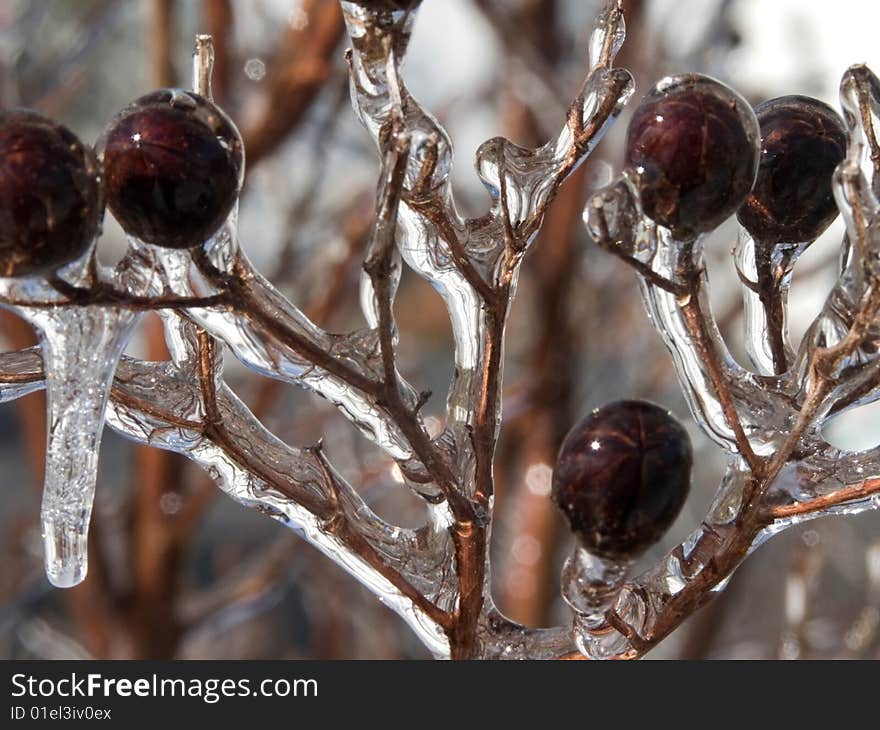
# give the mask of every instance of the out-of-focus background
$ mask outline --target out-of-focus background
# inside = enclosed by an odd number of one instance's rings
[[[182,458],[135,446],[109,431],[105,434],[86,583],[68,591],[51,588],[43,575],[38,515],[45,427],[42,393],[0,407],[0,654],[4,658],[387,658],[427,656],[400,621],[339,569],[269,519],[234,504]],[[0,105],[32,107],[65,123],[90,144],[125,103],[159,86],[188,85],[194,34],[213,33],[217,51],[214,96],[242,129],[249,171],[241,205],[241,243],[258,267],[317,322],[333,331],[361,325],[356,295],[360,258],[370,221],[377,170],[376,152],[349,107],[341,14],[335,0],[1,0],[0,5]],[[669,407],[687,423],[698,455],[692,496],[670,535],[641,562],[647,566],[700,522],[721,473],[720,454],[693,426],[659,339],[647,323],[630,270],[592,246],[579,219],[586,195],[620,167],[625,116],[557,199],[538,244],[526,261],[509,331],[493,552],[496,601],[511,617],[534,626],[566,620],[558,590],[560,565],[572,543],[547,495],[554,455],[567,429],[591,408],[618,397],[648,398]],[[460,210],[472,216],[484,211],[488,198],[472,169],[473,152],[483,140],[499,134],[532,146],[556,134],[585,73],[585,45],[597,3],[591,0],[424,0],[403,74],[413,93],[446,125],[457,148],[455,179]],[[823,519],[777,537],[750,558],[721,597],[687,623],[650,656],[669,658],[877,657],[880,647],[880,515]],[[717,76],[754,102],[791,92],[814,95],[836,106],[836,84],[848,64],[866,61],[880,72],[879,11],[870,0],[630,0],[627,4],[628,39],[618,60],[636,76],[636,100],[664,74],[695,70]],[[323,401],[247,372],[227,357],[226,378],[272,430],[293,444],[312,444],[323,434],[328,454],[381,514],[405,524],[417,524],[420,504],[400,487],[394,468]],[[426,284],[409,274],[398,297],[402,365],[411,383],[443,394],[452,370],[450,329],[441,301]],[[790,320],[796,341],[820,307],[833,279],[841,229],[839,220],[802,260],[795,274]],[[736,226],[727,225],[708,244],[713,306],[734,354],[744,363],[740,296],[730,256]],[[880,410],[864,407],[828,427],[833,444],[857,448],[880,443]],[[159,321],[149,318],[129,352],[156,360],[165,357]],[[28,327],[6,312],[0,318],[2,348],[17,349],[34,342]],[[125,247],[121,231],[108,214],[100,255],[111,262]],[[437,397],[426,407],[435,428],[443,406]]]

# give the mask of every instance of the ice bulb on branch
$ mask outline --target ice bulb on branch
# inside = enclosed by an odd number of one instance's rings
[[[580,544],[591,553],[609,559],[632,559],[652,545],[667,531],[683,506],[689,490],[692,455],[688,433],[669,412],[653,404],[641,401],[618,401],[597,409],[570,430],[561,447],[553,474],[553,498],[565,515]]]
[[[181,297],[196,297],[190,275],[193,263],[192,252],[211,240],[215,240],[214,259],[227,266],[237,246],[234,228],[234,213],[243,181],[244,155],[242,139],[235,125],[213,102],[197,93],[178,89],[163,89],[146,95],[132,102],[111,120],[96,146],[103,171],[109,209],[129,236],[133,254],[126,262],[128,269],[152,295],[162,295],[168,290]],[[228,235],[217,235],[228,221],[232,221]]]
[[[191,91],[161,90],[135,100],[113,120],[99,143],[99,154],[103,164],[108,206],[126,232],[144,242],[174,249],[188,248],[202,244],[214,234],[227,219],[237,200],[243,177],[243,146],[239,133],[227,116],[208,100]]]
[[[41,520],[47,575],[52,584],[63,587],[74,585],[84,578],[87,568],[87,534],[96,480],[98,455],[106,404],[115,367],[137,317],[130,312],[95,306],[70,304],[65,307],[58,287],[88,283],[93,245],[103,214],[103,198],[98,165],[92,153],[69,130],[30,111],[10,111],[0,115],[0,275],[4,305],[19,314],[37,329],[41,345],[47,393],[48,440]]]
[[[590,656],[613,655],[620,649],[616,646],[604,646],[591,635],[590,628],[603,624],[605,610],[611,605],[624,580],[631,561],[660,539],[677,517],[688,495],[692,462],[692,450],[687,432],[669,412],[653,404],[642,401],[618,401],[597,409],[570,430],[561,447],[553,473],[552,497],[565,515],[579,543],[566,565],[563,576],[563,594],[576,616],[576,639],[582,651]]]
[[[103,212],[102,197],[97,165],[91,152],[68,129],[26,109],[3,112],[0,119],[0,277],[22,277],[51,273],[82,255],[93,241]]]
[[[638,191],[643,211],[653,221],[671,230],[676,239],[688,240],[714,229],[725,219],[734,213],[751,190],[758,167],[758,123],[750,106],[738,93],[712,78],[695,74],[667,77],[658,83],[636,110],[627,130],[626,165]]]
[[[129,236],[131,251],[124,264],[132,282],[154,297],[170,292],[184,298],[197,296],[191,276],[193,265],[192,252],[207,243],[230,221],[227,235],[216,235],[214,257],[228,265],[237,247],[234,225],[236,205],[243,180],[244,156],[242,138],[232,121],[209,99],[199,93],[177,89],[161,89],[134,100],[111,120],[96,146],[103,169],[108,208]],[[166,326],[166,337],[175,363],[192,358],[194,328],[176,313],[162,313]],[[197,43],[194,72],[196,84],[205,83],[204,93],[209,93],[210,59],[203,69]]]
[[[801,96],[785,96],[763,102],[755,108],[761,134],[761,160],[756,180],[751,192],[736,215],[744,230],[737,243],[736,262],[744,288],[746,347],[752,361],[761,374],[779,374],[787,370],[794,356],[787,340],[786,303],[793,266],[802,252],[821,235],[838,214],[832,188],[833,173],[845,157],[847,141],[844,122],[834,110],[818,100]]]
[[[161,296],[170,292],[182,298],[198,297],[192,276],[194,261],[192,253],[211,241],[211,263],[226,271],[237,253],[235,225],[238,196],[243,182],[244,166],[243,142],[235,125],[211,100],[212,41],[209,36],[197,36],[193,60],[193,81],[196,91],[161,89],[134,100],[111,120],[97,144],[98,156],[103,166],[109,209],[129,236],[130,252],[124,263],[130,284],[146,291],[150,296]],[[165,312],[166,339],[174,363],[192,362],[195,350],[195,328],[178,313]]]
[[[675,287],[678,250],[699,254],[699,246],[688,245],[714,229],[737,210],[751,191],[758,169],[760,134],[757,119],[749,104],[733,90],[710,77],[690,74],[667,77],[656,84],[637,108],[628,126],[624,172],[613,182],[595,194],[585,212],[585,221],[594,240],[619,256],[653,270]],[[660,256],[655,256],[661,246],[664,250]]]
[[[751,192],[737,214],[740,224],[761,244],[810,242],[818,238],[839,213],[832,192],[833,172],[846,155],[846,134],[843,120],[832,108],[818,100],[802,96],[787,96],[764,101],[755,108],[761,135],[761,155],[757,178]]]

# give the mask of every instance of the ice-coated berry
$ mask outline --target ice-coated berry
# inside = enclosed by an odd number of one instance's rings
[[[673,523],[689,493],[692,452],[688,433],[669,412],[653,404],[642,401],[625,400],[614,402],[594,411],[571,429],[561,447],[553,473],[552,488],[553,498],[567,518],[573,531],[588,551],[603,558],[626,559],[637,556],[657,541]]]
[[[738,220],[756,240],[766,244],[807,242],[817,239],[838,214],[832,191],[833,172],[846,154],[846,133],[843,120],[832,108],[818,100],[801,96],[786,96],[765,101],[755,108],[761,132],[761,159],[755,186],[738,213]]]
[[[705,76],[690,74],[665,79],[656,85],[636,110],[627,130],[626,164],[636,185],[644,213],[655,222],[670,229],[678,239],[688,240],[713,229],[737,210],[752,188],[758,166],[759,146],[758,124],[752,109],[740,95],[720,82]]]
[[[29,110],[0,111],[0,277],[18,277],[49,273],[77,258],[86,251],[98,232],[103,212],[103,203],[98,165],[91,151],[69,129]]]
[[[126,232],[146,242],[170,248],[186,248],[200,245],[219,229],[233,208],[241,187],[244,164],[243,146],[239,133],[229,118],[211,102],[194,93],[177,90],[160,90],[136,100],[112,120],[98,145],[99,156],[103,164],[108,206]]]

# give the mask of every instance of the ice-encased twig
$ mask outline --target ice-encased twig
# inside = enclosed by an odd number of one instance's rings
[[[857,64],[850,67],[844,74],[841,81],[839,93],[849,140],[847,158],[853,165],[857,166],[868,183],[867,193],[871,195],[876,203],[880,198],[880,80],[866,65]]]
[[[801,459],[784,472],[768,495],[772,520],[769,529],[775,531],[811,519],[830,514],[854,514],[880,506],[880,447],[857,452],[840,450],[823,443],[810,443],[810,454]]]
[[[434,606],[433,599],[443,597],[448,556],[447,532],[429,526],[416,531],[387,524],[371,510],[341,476],[331,470],[317,449],[293,449],[268,432],[225,385],[218,393],[218,401],[230,438],[228,443],[216,443],[204,435],[204,411],[197,381],[167,363],[145,363],[125,357],[119,366],[107,415],[107,423],[125,436],[143,444],[178,452],[203,467],[229,496],[288,525],[378,595],[393,610],[403,616],[429,648],[438,655],[448,654],[448,643],[437,621],[449,606]],[[0,388],[9,383],[26,383],[32,391],[43,387],[40,349],[32,349],[0,355]]]
[[[34,346],[23,350],[0,353],[0,402],[4,403],[13,401],[29,394],[43,389],[44,385],[42,373],[42,360],[38,346]]]
[[[732,358],[717,327],[707,296],[708,282],[701,241],[677,241],[669,230],[655,224],[644,216],[629,182],[624,176],[593,196],[585,209],[585,221],[594,240],[636,270],[644,304],[648,315],[671,355],[683,394],[696,421],[710,438],[731,454],[746,450],[745,457],[754,463],[756,454],[766,453],[770,447],[752,436],[758,435],[767,412],[777,407],[776,396]]]
[[[487,334],[501,276],[515,284],[515,272],[503,271],[507,240],[511,233],[521,242],[521,252],[538,231],[543,213],[561,183],[591,151],[632,92],[632,81],[627,71],[610,67],[623,38],[623,17],[618,3],[610,2],[600,16],[591,43],[592,70],[558,138],[535,150],[522,148],[500,137],[487,141],[477,153],[477,171],[493,198],[491,215],[464,222],[457,212],[449,189],[453,150],[447,134],[432,116],[420,106],[397,77],[396,68],[402,62],[414,22],[415,12],[392,13],[351,2],[342,2],[353,45],[351,59],[352,94],[358,114],[379,147],[383,146],[382,129],[389,119],[393,103],[392,92],[399,97],[413,152],[405,181],[398,244],[405,261],[436,288],[446,302],[455,341],[456,372],[448,394],[447,428],[474,424],[479,403],[484,399],[482,375],[487,357]],[[391,55],[394,78],[387,77]]]
[[[150,265],[138,264],[137,269],[148,272],[158,290],[146,289],[159,296],[170,293],[182,297],[196,298],[205,294],[229,293],[235,287],[229,303],[215,307],[187,307],[180,310],[184,316],[222,341],[243,364],[266,376],[308,388],[330,401],[366,435],[395,458],[406,459],[412,456],[411,447],[391,419],[375,403],[375,386],[378,375],[378,341],[368,330],[341,336],[327,333],[313,323],[254,269],[234,243],[224,242],[217,245],[233,250],[228,254],[230,273],[215,269],[216,281],[207,281],[194,262],[192,252],[148,247],[133,240],[131,245]],[[192,357],[192,336],[172,329],[165,332],[172,350],[181,349],[179,357]],[[214,238],[231,238],[234,234],[234,222]],[[411,389],[405,389],[414,405],[416,398]]]
[[[787,316],[788,308],[788,297],[794,265],[802,252],[806,249],[808,243],[773,245],[769,252],[745,230],[740,228],[734,253],[735,264],[742,286],[744,310],[745,343],[746,351],[757,373],[768,376],[779,375],[787,371],[795,356],[789,337]]]
[[[845,73],[841,82],[840,96],[848,132],[847,157],[835,173],[834,184],[835,198],[846,228],[843,268],[840,278],[830,293],[822,310],[806,334],[798,353],[798,369],[802,377],[810,375],[807,370],[817,350],[834,349],[852,337],[853,326],[859,328],[858,340],[844,359],[836,363],[836,371],[828,374],[837,380],[831,396],[834,411],[838,412],[876,399],[880,382],[878,353],[880,349],[880,327],[874,319],[857,323],[857,312],[871,305],[869,300],[880,279],[877,252],[880,248],[880,147],[877,137],[880,103],[880,81],[865,66],[854,66]]]
[[[146,366],[126,362],[120,373],[120,381],[135,403],[148,402],[152,413],[138,410],[134,404],[115,400],[108,416],[108,423],[142,442],[182,453],[205,469],[232,499],[282,521],[358,579],[408,622],[434,653],[443,654],[445,637],[437,621],[442,611],[431,604],[430,597],[439,587],[431,581],[436,569],[436,532],[424,535],[387,524],[377,517],[339,475],[332,471],[317,449],[292,449],[268,432],[227,388],[218,392],[218,403],[229,438],[220,443],[204,436],[199,429],[175,423],[189,404],[190,412],[199,399],[196,385],[172,374],[164,379],[162,389],[164,403],[155,404],[155,374]]]
[[[699,243],[685,244],[674,240],[666,229],[659,229],[657,250],[651,265],[655,273],[683,285],[683,293],[674,293],[653,284],[640,275],[639,282],[648,315],[672,355],[675,368],[692,413],[707,435],[728,451],[737,452],[744,448],[752,448],[749,438],[753,429],[748,420],[751,416],[743,398],[734,397],[735,387],[744,381],[748,382],[748,374],[733,360],[722,339],[712,314],[707,294],[708,279]]]
[[[390,122],[396,102],[400,104],[403,126],[410,138],[411,156],[404,182],[404,196],[399,213],[398,248],[408,265],[434,286],[444,300],[450,317],[455,346],[455,376],[448,395],[449,415],[455,422],[467,423],[473,418],[469,403],[470,388],[467,384],[473,379],[480,359],[479,344],[482,340],[481,297],[491,296],[487,282],[490,275],[489,267],[465,254],[463,242],[466,238],[464,223],[457,213],[450,191],[450,176],[452,165],[452,146],[445,129],[414,100],[398,76],[398,66],[403,60],[415,18],[414,12],[392,14],[386,10],[368,8],[352,2],[342,2],[352,46],[350,58],[352,98],[359,116],[381,151],[384,141],[381,130]]]

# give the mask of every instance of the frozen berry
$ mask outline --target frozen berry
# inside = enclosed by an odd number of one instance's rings
[[[653,404],[641,401],[617,401],[596,410],[570,430],[561,448],[553,474],[552,489],[554,500],[565,514],[573,531],[589,552],[606,558],[619,559],[635,557],[656,542],[673,523],[685,501],[689,490],[692,454],[689,438],[681,424],[665,410]]]
[[[658,84],[645,98],[636,110],[628,128],[626,148],[626,163],[636,184],[644,213],[657,223],[670,229],[677,238],[686,240],[713,229],[737,210],[751,189],[757,171],[759,151],[759,129],[754,113],[746,101],[732,89],[709,77],[693,74],[667,78]]]
[[[755,185],[738,213],[738,220],[755,239],[764,243],[801,243],[815,240],[837,216],[838,212],[832,190],[833,172],[846,154],[846,134],[843,120],[832,108],[815,99],[801,96],[785,96],[764,102],[755,108],[762,138],[760,165]]]
[[[200,245],[219,229],[233,208],[241,187],[244,163],[241,137],[231,120],[211,102],[194,93],[177,90],[160,90],[136,100],[112,121],[98,145],[103,166],[108,205],[126,232],[146,242],[170,248],[187,248]]]
[[[74,134],[60,125],[29,110],[0,111],[0,277],[17,277],[48,273],[77,258],[86,251],[99,230],[103,207],[99,169],[92,153]]]

